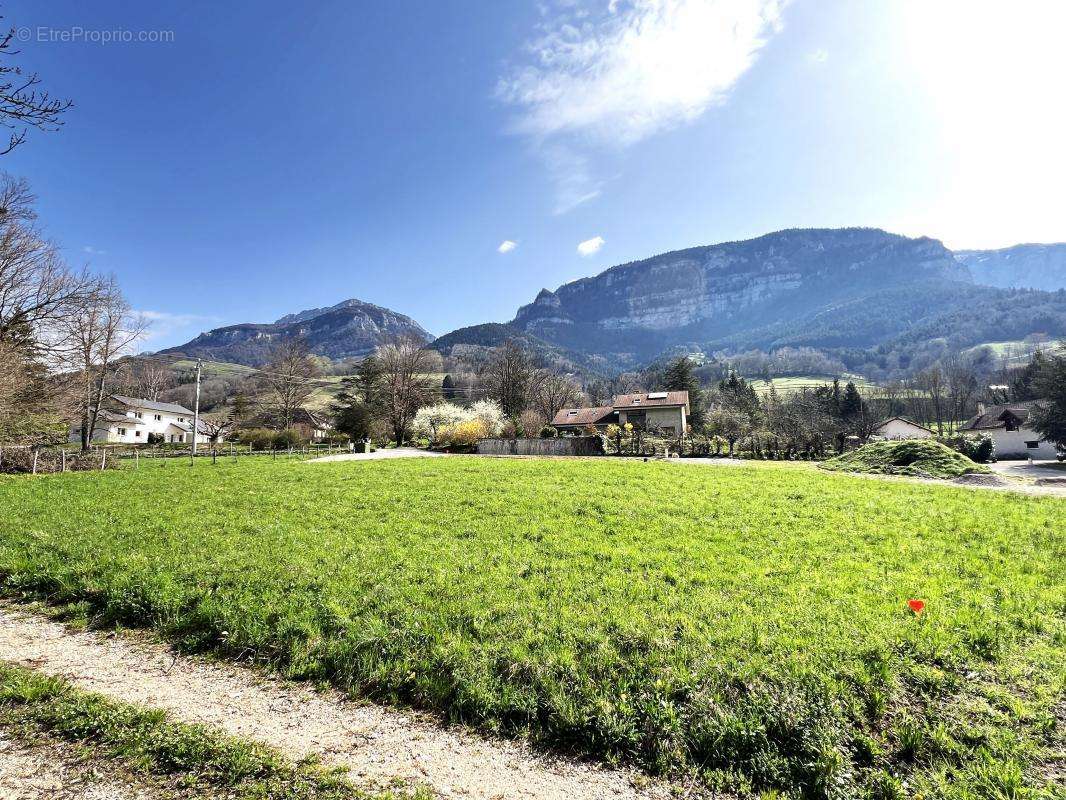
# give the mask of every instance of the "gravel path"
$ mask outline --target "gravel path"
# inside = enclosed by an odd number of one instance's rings
[[[446,798],[569,800],[629,800],[670,797],[668,789],[640,775],[537,754],[518,742],[485,739],[457,728],[444,729],[422,714],[345,701],[336,691],[316,692],[306,685],[265,678],[243,668],[175,654],[172,650],[143,636],[75,631],[9,604],[0,604],[0,657],[46,674],[63,676],[79,687],[129,702],[167,710],[177,720],[214,726],[230,734],[256,739],[296,759],[315,753],[326,764],[346,767],[355,783],[372,787],[425,785]]]
[[[70,746],[30,744],[12,738],[0,728],[0,800],[149,800],[158,795],[151,789],[132,785],[128,775],[121,779],[105,774],[83,758],[78,758]]]

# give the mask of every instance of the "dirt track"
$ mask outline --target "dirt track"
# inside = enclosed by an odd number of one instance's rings
[[[143,636],[77,632],[9,604],[0,604],[0,658],[47,674],[63,676],[82,689],[99,692],[121,700],[167,710],[179,721],[208,724],[231,734],[256,739],[296,759],[315,753],[327,765],[347,767],[354,782],[368,787],[427,786],[446,798],[537,798],[541,800],[629,800],[670,797],[666,787],[653,785],[640,775],[536,754],[520,743],[485,739],[462,729],[443,729],[427,716],[368,704],[360,705],[344,700],[337,692],[317,692],[304,685],[264,678],[248,670],[179,655]]]

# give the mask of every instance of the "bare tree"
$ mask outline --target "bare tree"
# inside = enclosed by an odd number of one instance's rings
[[[143,360],[138,363],[136,371],[136,383],[138,391],[137,396],[154,401],[159,399],[160,394],[174,385],[174,375],[167,365],[154,360]]]
[[[269,402],[285,428],[291,427],[295,414],[303,405],[314,391],[315,385],[312,379],[319,375],[319,370],[315,360],[311,357],[308,345],[302,338],[296,338],[282,343],[275,349],[271,361],[258,375],[268,391]]]
[[[933,419],[936,424],[938,435],[944,435],[947,387],[943,372],[939,366],[933,366],[916,375],[916,383],[923,390],[928,393]]]
[[[65,264],[55,246],[44,239],[32,224],[35,216],[31,207],[33,199],[24,182],[5,175],[0,175],[0,341],[22,350],[33,350],[36,356],[57,351],[62,347],[63,320],[73,314],[99,289],[99,280],[85,271],[74,271]]]
[[[43,131],[56,131],[63,123],[62,116],[72,105],[71,101],[54,98],[47,92],[37,88],[41,82],[37,73],[27,74],[7,60],[21,51],[12,48],[16,32],[13,27],[0,40],[0,71],[0,124],[12,130],[7,146],[0,151],[0,155],[7,154],[25,141],[27,132],[30,127]]]
[[[497,402],[505,414],[513,423],[517,423],[522,412],[528,408],[533,394],[533,381],[536,371],[527,353],[515,341],[509,341],[495,349],[493,355],[486,365],[481,375],[481,381],[487,397]]]
[[[79,404],[82,450],[88,450],[104,402],[108,395],[109,382],[113,376],[116,360],[127,354],[131,346],[143,336],[148,324],[146,320],[132,311],[112,278],[98,280],[95,293],[79,307],[76,313],[63,320],[64,332],[63,338],[68,347],[67,355],[80,380]]]
[[[200,421],[201,431],[207,435],[209,440],[212,444],[216,444],[222,441],[233,426],[234,422],[233,418],[215,414],[217,415],[201,416]]]
[[[547,370],[541,370],[535,376],[533,382],[533,407],[549,424],[561,409],[577,405],[581,396],[580,390],[570,378]]]
[[[401,337],[380,346],[375,354],[375,360],[380,370],[380,397],[384,416],[392,430],[397,445],[402,445],[408,437],[411,424],[418,409],[433,398],[436,382],[430,373],[436,360],[417,338]]]

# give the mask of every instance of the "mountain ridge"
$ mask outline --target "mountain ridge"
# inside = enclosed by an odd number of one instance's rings
[[[269,361],[273,351],[279,344],[299,338],[306,341],[312,353],[335,359],[356,358],[366,356],[389,337],[412,336],[427,344],[433,340],[433,336],[412,318],[381,306],[352,298],[330,307],[307,310],[284,316],[274,323],[240,323],[213,329],[201,334],[185,344],[158,351],[163,354],[178,354],[259,367]]]
[[[566,371],[607,373],[643,367],[665,353],[809,346],[834,351],[876,348],[906,339],[908,327],[920,325],[932,333],[942,324],[938,337],[960,343],[964,337],[949,328],[953,324],[975,336],[982,331],[995,335],[992,318],[1013,329],[1066,336],[1066,302],[1046,289],[1066,288],[1066,244],[1022,245],[996,250],[950,250],[931,237],[908,237],[875,228],[791,228],[748,239],[684,248],[616,265],[551,289],[544,287],[507,322],[474,324],[451,331],[436,340],[411,317],[353,298],[332,305],[284,315],[274,323],[246,323],[209,330],[187,344],[161,351],[260,366],[278,342],[302,335],[315,353],[333,358],[363,357],[390,335],[414,335],[444,354],[463,353],[475,359],[510,337],[519,340],[546,362]],[[1034,282],[1043,294],[1009,295]]]

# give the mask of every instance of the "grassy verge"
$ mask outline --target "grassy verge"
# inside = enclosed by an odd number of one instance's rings
[[[29,739],[42,734],[85,746],[94,757],[113,760],[133,773],[159,777],[177,776],[180,787],[240,800],[378,800],[396,796],[361,793],[343,778],[310,764],[294,765],[265,746],[223,735],[201,726],[171,722],[163,712],[149,710],[78,690],[60,679],[46,676],[0,661],[0,724]]]
[[[654,772],[698,771],[706,785],[743,793],[774,790],[805,796],[1040,797],[1054,793],[1053,751],[1061,747],[1066,594],[1062,577],[1066,504],[1062,500],[864,479],[772,465],[730,470],[637,462],[457,458],[332,464],[254,463],[0,480],[0,571],[6,591],[83,604],[104,621],[149,626],[186,648],[257,657],[294,676],[328,680],[358,695],[413,704],[489,728],[527,734],[545,743],[639,763]],[[906,607],[909,597],[926,600],[926,612],[917,618]]]

